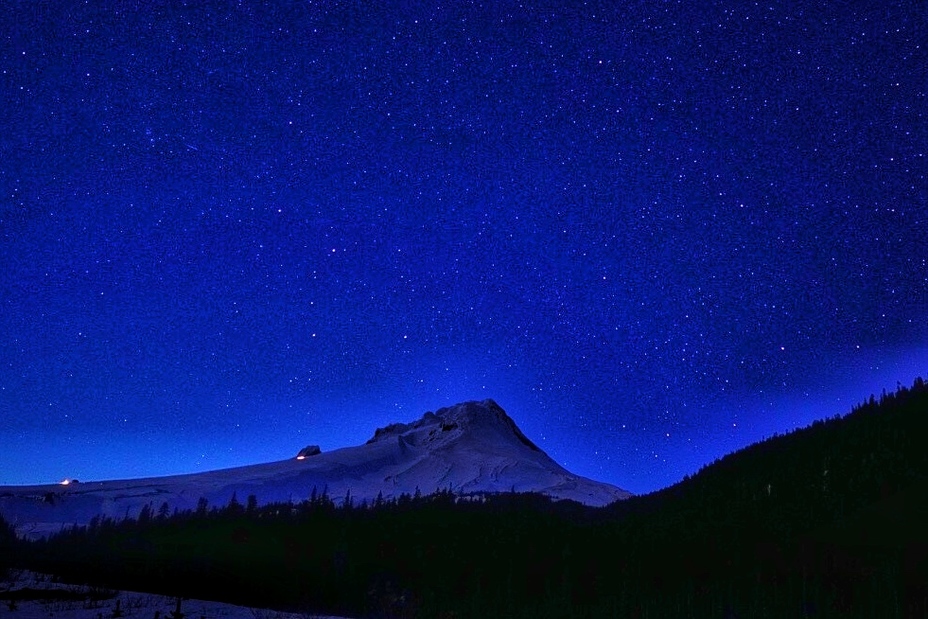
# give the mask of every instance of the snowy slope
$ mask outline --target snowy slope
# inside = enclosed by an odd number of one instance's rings
[[[420,420],[407,424],[395,424],[377,430],[373,438],[363,445],[277,462],[180,476],[39,486],[0,486],[0,512],[24,534],[39,534],[57,530],[64,524],[85,523],[98,513],[113,517],[136,516],[145,504],[157,511],[163,503],[182,509],[194,508],[202,496],[212,505],[226,505],[235,493],[242,504],[248,495],[255,495],[260,503],[292,500],[299,501],[309,497],[314,488],[340,502],[349,492],[354,501],[374,500],[380,492],[386,499],[419,490],[424,494],[447,489],[460,494],[510,491],[540,492],[558,499],[570,499],[597,507],[630,496],[627,491],[569,473],[533,444],[493,400],[467,402],[425,414]]]
[[[27,572],[15,571],[10,579],[0,581],[0,614],[13,619],[106,619],[150,619],[154,617],[172,618],[177,609],[177,598],[154,594],[113,590],[60,583],[48,576]],[[302,613],[292,613],[233,605],[220,602],[183,598],[180,609],[184,617],[206,619],[341,619],[336,617]]]

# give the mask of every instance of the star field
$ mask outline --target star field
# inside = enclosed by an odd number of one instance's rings
[[[114,2],[13,4],[0,22],[0,483],[161,475],[287,458],[309,442],[330,449],[365,441],[377,427],[463,400],[493,397],[545,451],[573,471],[641,493],[668,485],[723,454],[772,434],[843,412],[872,393],[928,375],[928,13],[920,1],[838,7],[721,1],[709,5],[680,2],[520,4],[182,2],[147,7]]]

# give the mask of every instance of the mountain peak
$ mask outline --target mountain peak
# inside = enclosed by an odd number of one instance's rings
[[[501,426],[513,434],[519,442],[534,451],[541,453],[541,449],[525,436],[512,419],[493,399],[486,399],[482,401],[470,401],[437,410],[435,415],[441,419],[464,424],[492,424]]]
[[[536,452],[541,452],[540,448],[527,438],[499,404],[490,398],[480,401],[469,401],[427,412],[417,421],[410,423],[395,423],[376,430],[374,435],[366,444],[370,444],[399,437],[410,439],[410,435],[424,429],[432,430],[428,436],[435,436],[434,431],[438,427],[442,433],[455,432],[455,434],[478,434],[492,429],[510,434],[523,445]]]
[[[513,491],[543,493],[555,499],[570,499],[590,505],[604,505],[630,496],[628,491],[570,473],[527,438],[495,400],[461,402],[429,413],[410,423],[395,423],[379,429],[366,444],[323,452],[315,444],[302,449],[297,456],[283,461],[201,473],[139,480],[117,480],[62,486],[0,487],[0,511],[9,520],[36,533],[59,529],[64,524],[89,522],[95,515],[118,516],[138,514],[143,507],[165,503],[178,509],[192,509],[202,497],[215,506],[229,503],[230,497],[255,495],[260,502],[280,502],[309,497],[315,491],[324,489],[333,497],[351,496],[355,502],[413,494],[417,488],[426,493],[447,489],[461,496]]]

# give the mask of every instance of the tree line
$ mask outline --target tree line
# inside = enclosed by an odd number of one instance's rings
[[[233,497],[227,505],[211,506],[204,500],[193,510],[173,511],[165,505],[147,507],[136,519],[97,518],[87,526],[70,527],[42,541],[16,541],[0,527],[0,549],[17,565],[101,585],[290,610],[362,617],[779,617],[928,616],[928,463],[928,387],[921,380],[856,406],[848,415],[821,421],[784,436],[776,436],[721,459],[667,489],[597,509],[536,495],[508,493],[460,498],[446,491],[357,504],[348,496],[336,504],[324,489],[313,489],[304,500],[261,505],[256,497]]]

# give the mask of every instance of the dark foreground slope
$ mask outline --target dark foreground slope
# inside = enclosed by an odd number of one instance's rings
[[[168,592],[279,607],[376,617],[924,617],[928,612],[928,541],[923,524],[928,518],[928,390],[920,380],[913,387],[869,401],[844,418],[825,421],[786,436],[774,438],[727,457],[669,489],[597,509],[534,495],[500,494],[479,502],[462,502],[450,494],[382,502],[373,508],[337,507],[322,496],[311,502],[263,506],[232,504],[220,510],[204,510],[163,518],[148,514],[143,522],[97,521],[92,528],[71,530],[46,541],[22,545],[17,560],[32,567],[136,589],[156,587]]]

